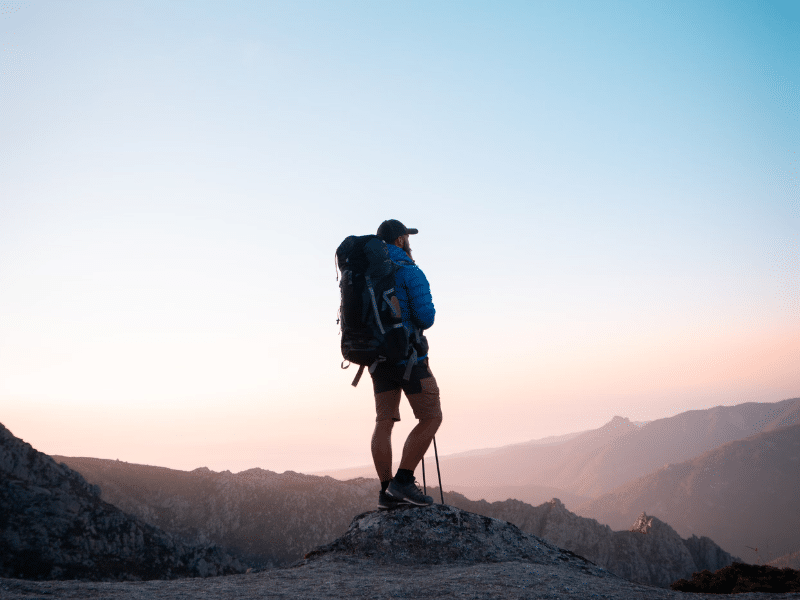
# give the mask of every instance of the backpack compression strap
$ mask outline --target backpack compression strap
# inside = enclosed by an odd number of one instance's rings
[[[386,358],[380,355],[369,367],[370,374],[374,373],[379,363],[386,361]],[[356,387],[364,371],[365,365],[360,365],[357,373],[351,385],[354,387]],[[406,379],[410,378],[407,375],[405,378]]]
[[[408,359],[403,378],[405,380],[409,380],[412,368],[417,363],[417,353],[416,349],[413,349],[412,354]],[[351,385],[356,388],[364,371],[365,365],[360,365],[357,373]],[[369,370],[371,374],[374,372],[378,364],[387,360],[383,357],[380,357],[370,365]]]
[[[356,387],[363,373],[364,369],[364,365],[360,365],[360,366],[356,375],[351,385],[354,387]]]

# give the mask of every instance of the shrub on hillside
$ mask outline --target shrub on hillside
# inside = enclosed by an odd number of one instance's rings
[[[791,592],[800,592],[800,571],[788,568],[781,569],[767,565],[752,565],[736,562],[713,573],[705,570],[693,574],[691,580],[681,579],[671,584],[671,590],[686,592],[724,594],[754,592],[784,593]]]

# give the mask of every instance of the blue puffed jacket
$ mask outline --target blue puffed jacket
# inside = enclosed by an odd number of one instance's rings
[[[431,327],[434,322],[435,312],[429,283],[423,272],[402,249],[392,244],[388,244],[389,258],[396,264],[400,266],[395,275],[396,294],[400,305],[404,326],[413,340],[414,326],[421,331]],[[418,360],[426,357],[419,355]]]

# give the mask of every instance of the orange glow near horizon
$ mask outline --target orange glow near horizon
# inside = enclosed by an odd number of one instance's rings
[[[654,340],[637,352],[600,354],[596,346],[577,351],[570,362],[554,355],[549,363],[533,365],[525,372],[518,360],[498,361],[479,378],[467,378],[445,359],[431,364],[443,390],[444,423],[438,437],[445,453],[502,445],[601,426],[616,414],[636,420],[652,420],[692,409],[754,401],[773,402],[800,395],[800,339],[799,330],[751,332],[746,338],[721,335],[689,346],[676,344],[679,340]],[[71,406],[66,414],[57,401],[26,398],[4,409],[4,425],[38,449],[49,454],[111,458],[182,469],[204,466],[217,470],[237,471],[256,466],[273,470],[317,471],[369,463],[368,441],[373,422],[371,388],[368,378],[354,391],[349,385],[352,372],[336,370],[305,388],[305,395],[282,392],[281,397],[260,393],[174,400],[161,403],[85,403]],[[413,424],[413,416],[404,404],[402,421],[395,429],[395,440],[402,439]]]

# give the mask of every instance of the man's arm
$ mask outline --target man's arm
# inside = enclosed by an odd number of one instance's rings
[[[415,265],[407,269],[406,276],[410,315],[413,323],[422,330],[428,329],[433,325],[435,316],[435,310],[428,281],[421,269]]]

